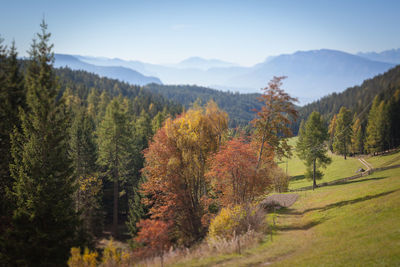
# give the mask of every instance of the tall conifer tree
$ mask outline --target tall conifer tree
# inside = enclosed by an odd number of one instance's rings
[[[30,59],[27,71],[26,81],[27,95],[27,111],[20,110],[21,130],[15,129],[11,137],[13,162],[11,166],[11,173],[14,180],[13,192],[16,202],[16,207],[13,218],[13,229],[9,238],[9,250],[13,262],[18,265],[37,266],[59,266],[64,265],[68,258],[70,249],[74,242],[74,236],[77,225],[77,216],[75,212],[73,203],[74,183],[67,151],[67,117],[64,104],[57,100],[59,90],[52,66],[54,59],[52,49],[53,45],[49,44],[50,33],[47,32],[47,26],[43,20],[41,24],[41,33],[37,33],[38,41],[34,40],[30,51]]]
[[[333,147],[334,151],[344,156],[345,160],[348,154],[351,142],[352,130],[352,115],[350,110],[345,107],[342,107],[339,112],[337,116],[337,122],[334,137]]]
[[[305,161],[305,165],[307,166],[307,175],[312,177],[313,181],[313,189],[317,186],[316,181],[317,178],[321,178],[322,174],[318,169],[319,166],[325,167],[328,163],[330,165],[331,159],[326,155],[327,149],[324,142],[328,140],[328,132],[324,122],[319,112],[313,111],[315,112],[311,113],[305,124],[302,123],[299,134],[299,137],[296,148],[299,158]]]
[[[122,109],[121,104],[118,98],[114,98],[107,107],[105,116],[103,120],[100,124],[97,132],[99,152],[98,164],[104,168],[105,174],[113,183],[113,221],[112,230],[114,237],[118,235],[119,199],[120,197],[120,182],[126,182],[132,174],[132,170],[133,166],[132,161],[132,147],[131,132],[129,128],[129,124],[125,113]]]

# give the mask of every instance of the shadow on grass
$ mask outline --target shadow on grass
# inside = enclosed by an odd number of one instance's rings
[[[281,225],[274,226],[274,229],[280,231],[284,231],[303,230],[307,230],[326,221],[326,219],[320,219],[322,220],[317,220],[311,221],[301,225],[296,225],[298,224],[292,225],[285,225],[279,226]]]
[[[305,175],[296,175],[298,176],[294,176],[289,179],[292,181],[296,181],[305,179]]]
[[[387,178],[389,178],[389,176],[383,176],[385,177],[380,177],[370,178],[354,180],[346,181],[342,181],[332,184],[324,185],[327,186],[336,186],[340,185],[356,183],[368,181],[379,180]]]
[[[393,190],[373,195],[369,195],[362,197],[350,200],[341,201],[334,203],[328,205],[323,207],[319,207],[303,210],[305,211],[299,212],[295,211],[292,209],[287,209],[286,212],[283,211],[284,214],[297,215],[302,215],[312,211],[320,210],[321,211],[325,211],[333,208],[340,207],[357,203],[365,201],[376,198],[382,197],[398,191],[400,190],[400,189],[396,189],[398,190]],[[375,178],[370,178],[373,179],[377,179]]]

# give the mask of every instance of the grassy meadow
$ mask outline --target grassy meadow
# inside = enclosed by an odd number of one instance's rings
[[[355,175],[357,170],[361,167],[367,169],[358,159],[353,157],[349,157],[345,160],[343,156],[336,155],[329,152],[329,155],[332,159],[332,163],[328,165],[326,169],[320,168],[324,175],[321,180],[317,180],[317,183],[328,182],[339,179]],[[287,167],[288,174],[292,177],[291,181],[289,185],[289,189],[296,189],[312,185],[312,180],[306,179],[304,175],[306,171],[306,167],[303,162],[297,155],[296,151],[293,148],[293,153],[292,157],[287,160],[284,158],[277,163],[285,172]],[[295,148],[297,140],[297,136],[289,140],[289,144],[294,148]]]
[[[178,263],[174,266],[309,266],[395,266],[400,264],[400,169],[393,169],[380,172],[342,184],[323,187],[313,191],[300,192],[298,201],[291,207],[276,214],[276,223],[272,241],[270,235],[266,236],[262,242],[245,251],[240,255],[235,253],[197,259]]]

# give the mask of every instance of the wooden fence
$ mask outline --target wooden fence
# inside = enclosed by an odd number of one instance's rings
[[[363,177],[371,174],[375,172],[377,172],[400,167],[400,164],[396,165],[388,166],[385,167],[375,168],[369,170],[353,176],[340,179],[329,182],[320,183],[317,187],[322,187],[331,185],[344,183],[348,181]],[[287,190],[290,192],[294,192],[310,190],[314,187],[310,186],[306,186],[308,187],[297,188],[299,189]]]

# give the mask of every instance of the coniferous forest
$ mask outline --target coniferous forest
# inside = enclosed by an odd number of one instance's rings
[[[184,87],[188,92],[174,94],[176,87],[151,84],[142,87],[67,68],[54,69],[54,50],[47,24],[43,21],[29,51],[29,57],[23,59],[18,56],[15,42],[8,45],[0,38],[0,266],[131,266],[157,259],[163,266],[165,254],[174,250],[197,248],[207,243],[208,248],[233,239],[239,255],[249,240],[262,240],[262,234],[272,234],[276,229],[265,224],[267,214],[275,204],[260,204],[269,194],[288,192],[290,180],[288,173],[278,166],[278,161],[297,155],[307,167],[306,176],[313,179],[313,190],[317,187],[316,180],[324,176],[321,170],[331,163],[331,154],[349,157],[380,154],[400,146],[400,67],[396,67],[383,74],[338,94],[331,95],[303,107],[296,106],[297,99],[284,92],[285,77],[274,77],[259,94],[224,94],[198,87],[196,93],[189,94],[191,87]],[[298,134],[296,147],[291,145],[289,139]],[[114,247],[113,242],[123,243],[123,249]],[[103,240],[112,240],[104,246]]]

